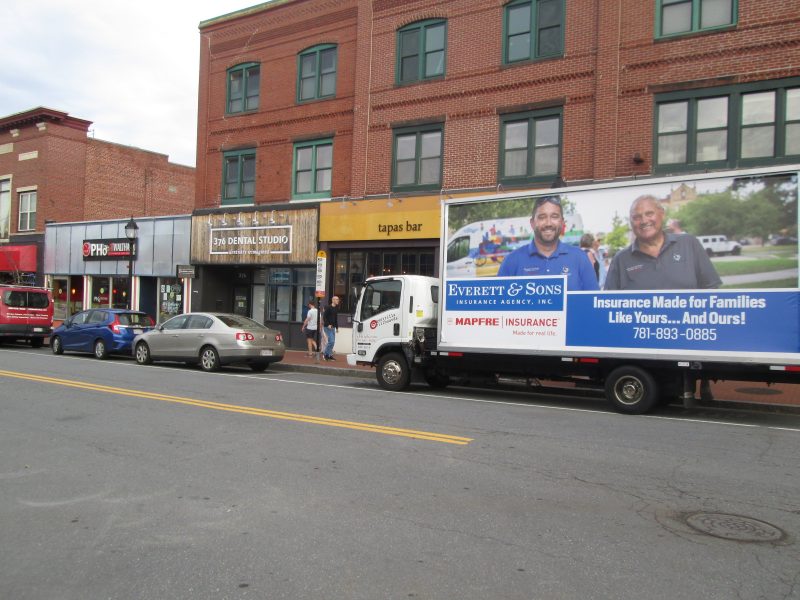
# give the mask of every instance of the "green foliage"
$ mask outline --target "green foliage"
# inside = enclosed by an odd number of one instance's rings
[[[615,213],[612,219],[612,228],[610,232],[605,235],[604,241],[608,248],[609,255],[612,256],[618,251],[628,245],[630,228],[627,221]]]
[[[704,235],[722,234],[731,239],[746,237],[759,237],[765,240],[772,234],[796,235],[797,229],[797,183],[782,176],[778,177],[743,178],[734,181],[732,187],[722,192],[701,195],[698,199],[683,206],[674,216],[680,219],[686,231],[697,236]]]

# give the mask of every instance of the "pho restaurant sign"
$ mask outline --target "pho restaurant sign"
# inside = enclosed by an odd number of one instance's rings
[[[136,242],[131,243],[127,238],[118,238],[114,239],[100,239],[84,240],[82,247],[83,261],[103,260],[131,260],[136,258]]]

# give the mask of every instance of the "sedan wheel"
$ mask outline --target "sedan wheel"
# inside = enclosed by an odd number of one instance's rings
[[[136,362],[141,365],[147,365],[152,363],[152,359],[149,347],[146,343],[142,342],[137,344],[135,354]]]
[[[219,356],[216,350],[211,346],[206,346],[201,350],[200,357],[200,366],[205,371],[210,372],[219,370],[220,364]]]
[[[63,354],[63,345],[60,337],[57,336],[51,339],[51,349],[54,355],[59,355]]]
[[[97,358],[102,360],[108,358],[108,351],[105,343],[102,339],[98,339],[95,343],[94,348],[94,353]]]

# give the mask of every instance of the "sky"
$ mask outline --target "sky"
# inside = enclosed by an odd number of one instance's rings
[[[132,146],[168,155],[171,162],[195,167],[196,159],[197,95],[199,68],[199,22],[259,4],[262,0],[57,0],[3,0],[0,4],[0,20],[4,25],[0,41],[0,118],[42,106],[93,122],[88,135],[110,142]]]

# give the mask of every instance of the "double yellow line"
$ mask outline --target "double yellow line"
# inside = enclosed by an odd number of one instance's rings
[[[390,427],[366,423],[339,420],[313,416],[207,401],[143,391],[133,390],[84,382],[73,381],[43,376],[0,370],[0,376],[99,392],[175,403],[210,409],[306,423],[349,429],[458,445],[466,445],[473,440],[469,438],[437,433]]]

